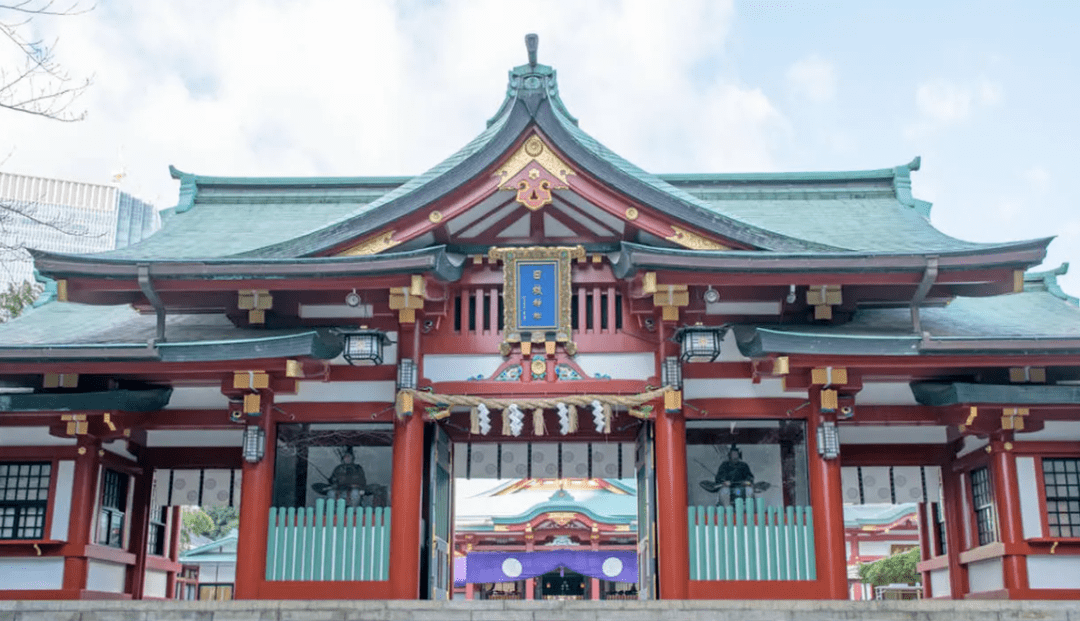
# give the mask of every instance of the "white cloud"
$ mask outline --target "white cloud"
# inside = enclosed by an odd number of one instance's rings
[[[835,65],[816,54],[812,54],[799,60],[790,66],[786,74],[790,89],[814,102],[825,102],[831,100],[835,94],[837,79]]]
[[[985,80],[975,84],[960,84],[943,80],[936,80],[920,84],[916,90],[916,104],[918,112],[926,119],[942,124],[961,122],[969,118],[974,107],[997,104],[1001,98],[1001,86]]]
[[[176,183],[167,178],[168,163],[190,172],[215,175],[366,175],[419,173],[455,151],[480,132],[505,93],[507,68],[525,62],[524,33],[540,33],[540,62],[557,67],[564,100],[586,130],[631,161],[657,172],[680,170],[771,169],[775,135],[785,130],[785,121],[763,93],[720,76],[717,66],[733,16],[732,3],[695,0],[667,6],[644,0],[574,4],[551,3],[487,0],[465,3],[402,3],[380,0],[359,3],[244,0],[236,3],[126,1],[103,4],[85,16],[41,23],[47,37],[60,37],[59,59],[76,74],[95,75],[95,83],[80,102],[88,111],[87,121],[67,125],[6,113],[0,151],[15,150],[6,167],[18,172],[103,182],[122,164],[127,173],[127,188],[166,207],[176,200]]]
[[[1022,175],[1033,191],[1044,192],[1049,189],[1051,181],[1051,175],[1046,169],[1040,166],[1032,166],[1025,170]]]

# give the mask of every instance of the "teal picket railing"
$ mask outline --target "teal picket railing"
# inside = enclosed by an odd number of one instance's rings
[[[391,508],[346,508],[344,499],[328,503],[323,499],[318,499],[315,507],[297,508],[271,507],[269,515],[269,527],[267,541],[266,580],[290,581],[376,581],[388,579]]]
[[[690,576],[692,580],[814,580],[816,576],[814,550],[812,507],[790,506],[782,510],[776,507],[766,508],[762,499],[746,502],[742,499],[736,499],[731,507],[689,506],[688,511],[690,562]]]

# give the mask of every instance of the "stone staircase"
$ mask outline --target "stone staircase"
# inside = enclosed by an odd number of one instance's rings
[[[609,602],[567,601],[463,601],[441,602],[417,601],[231,601],[225,602],[121,601],[0,601],[0,621],[475,621],[654,621],[823,621],[842,620],[885,621],[1080,621],[1080,601],[950,601],[944,600],[871,602],[825,601],[720,601]]]

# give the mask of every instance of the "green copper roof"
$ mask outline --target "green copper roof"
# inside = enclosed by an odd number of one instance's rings
[[[253,329],[237,328],[223,314],[169,315],[166,320],[167,342],[150,345],[156,335],[156,316],[141,314],[130,306],[96,306],[52,301],[30,310],[22,316],[0,325],[0,358],[41,361],[58,360],[141,359],[177,362],[303,356],[327,359],[336,357],[341,351],[341,339],[329,331],[309,328],[285,329]]]
[[[1048,291],[1037,290],[985,298],[958,297],[945,307],[920,309],[922,335],[913,334],[909,309],[860,309],[849,323],[838,325],[739,325],[734,329],[740,352],[751,357],[769,353],[861,355],[914,355],[963,351],[970,353],[985,351],[1003,352],[1072,351],[1080,350],[1080,308]]]

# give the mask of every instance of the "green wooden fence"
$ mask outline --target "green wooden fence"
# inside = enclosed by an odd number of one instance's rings
[[[814,580],[816,576],[815,565],[812,508],[788,506],[782,511],[776,507],[766,508],[762,499],[748,502],[736,498],[733,506],[724,507],[708,506],[689,506],[688,513],[690,560],[690,576],[692,580]]]
[[[363,581],[388,579],[390,524],[391,508],[346,508],[344,498],[328,504],[324,499],[318,499],[315,507],[297,508],[272,507],[270,511],[267,544],[266,579],[294,581]]]

